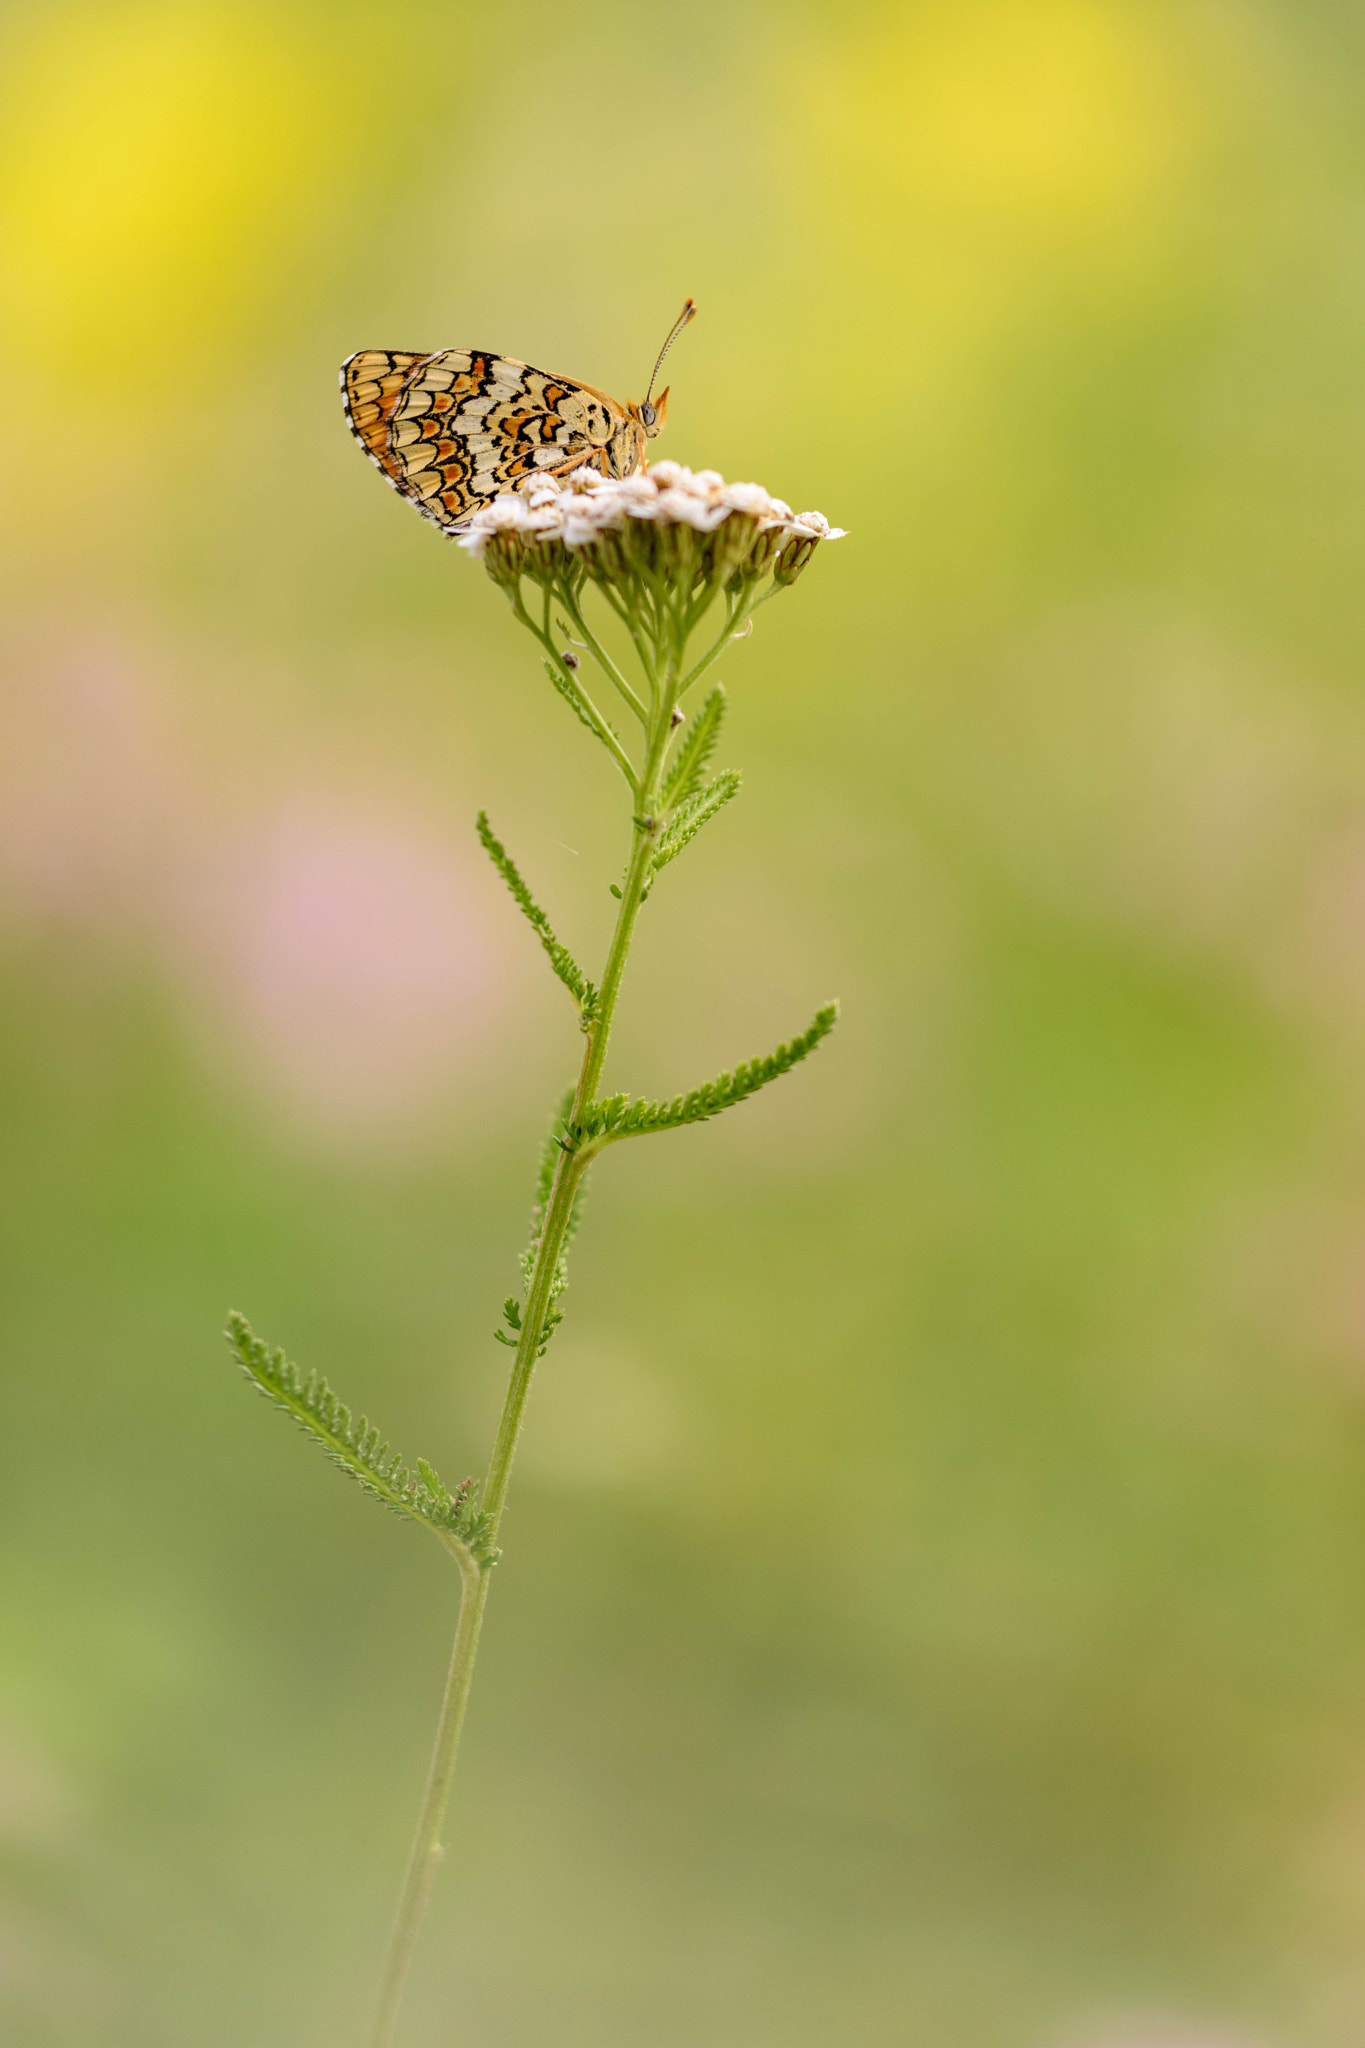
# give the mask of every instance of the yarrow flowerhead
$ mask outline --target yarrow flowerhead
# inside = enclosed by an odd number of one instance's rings
[[[756,608],[798,579],[822,541],[843,537],[818,511],[798,513],[754,482],[728,483],[717,473],[662,460],[650,469],[616,480],[584,466],[561,478],[538,474],[477,510],[456,537],[506,594],[518,619],[539,641],[549,680],[632,778],[636,774],[619,737],[592,701],[575,647],[583,649],[652,734],[676,728],[679,702],[729,645],[750,633]],[[643,693],[629,683],[583,607],[587,587],[595,587],[628,634],[643,674]],[[724,620],[701,656],[689,653],[690,638],[718,599]]]
[[[551,587],[567,579],[623,586],[640,579],[665,582],[688,597],[709,596],[723,587],[733,598],[772,570],[777,585],[790,585],[802,571],[821,540],[843,537],[819,512],[796,513],[756,483],[727,483],[716,471],[697,471],[663,460],[649,470],[621,480],[607,479],[591,468],[580,468],[561,480],[539,475],[475,513],[458,538],[460,546],[484,564],[497,582],[512,588],[522,576]]]

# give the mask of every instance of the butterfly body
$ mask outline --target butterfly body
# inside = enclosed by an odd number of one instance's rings
[[[447,532],[459,531],[480,508],[540,472],[561,476],[585,464],[616,480],[635,474],[643,466],[646,441],[660,432],[666,419],[668,391],[652,403],[624,404],[580,380],[547,374],[511,357],[480,350],[449,349],[431,352],[362,349],[341,367],[341,389],[348,422],[360,445],[394,488],[430,520]],[[695,310],[690,299],[663,352]]]

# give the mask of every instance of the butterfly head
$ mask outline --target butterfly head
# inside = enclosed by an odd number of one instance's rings
[[[648,399],[639,404],[632,402],[626,408],[648,439],[656,438],[663,430],[666,421],[669,393],[668,387],[652,402]]]

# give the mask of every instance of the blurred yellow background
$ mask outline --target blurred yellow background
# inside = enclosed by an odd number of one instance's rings
[[[783,1037],[837,991],[845,1022],[815,1062],[730,1119],[608,1158],[575,1257],[568,1317],[532,1402],[434,1913],[420,1953],[405,2039],[539,2048],[1354,2048],[1365,2033],[1365,772],[1360,681],[1365,650],[1365,15],[1333,0],[706,0],[663,6],[19,1],[0,24],[0,349],[5,405],[0,846],[4,1403],[0,1622],[0,2039],[15,2048],[331,2048],[360,2039],[413,1821],[458,1588],[437,1550],[365,1504],[237,1381],[217,1333],[231,1304],[451,1475],[482,1468],[506,1358],[488,1335],[514,1278],[540,1130],[578,1054],[564,1004],[472,836],[481,803],[580,953],[604,942],[624,822],[611,767],[559,705],[487,579],[383,488],[344,432],[335,370],[357,346],[489,346],[633,397],[685,292],[702,310],[674,356],[666,455],[764,484],[850,528],[723,667],[745,795],[671,877],[638,949],[613,1062],[616,1085],[668,1093]]]

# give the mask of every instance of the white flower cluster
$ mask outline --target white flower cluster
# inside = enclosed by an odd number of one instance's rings
[[[766,551],[771,555],[789,542],[815,542],[842,537],[844,530],[831,527],[819,511],[796,512],[755,483],[727,483],[716,471],[694,471],[665,459],[624,480],[607,479],[592,468],[580,468],[561,480],[545,475],[528,478],[515,493],[503,494],[475,513],[457,537],[460,546],[477,559],[483,559],[491,542],[500,536],[515,537],[527,544],[558,541],[570,549],[582,548],[610,533],[626,531],[631,522],[688,527],[701,534],[713,534],[732,514],[752,524],[751,532],[772,535]]]

